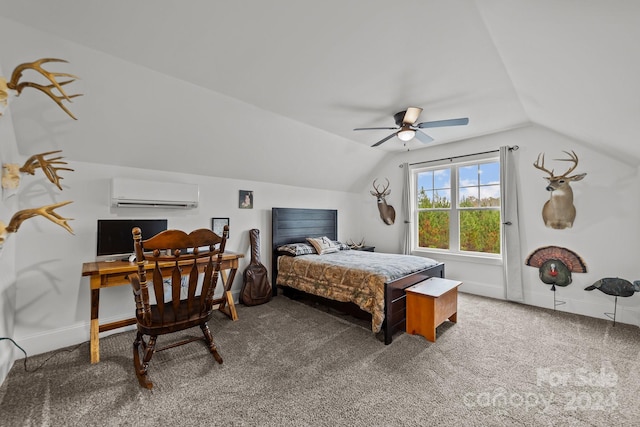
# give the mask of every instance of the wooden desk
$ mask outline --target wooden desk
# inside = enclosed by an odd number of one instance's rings
[[[127,275],[138,271],[136,262],[120,261],[112,262],[88,262],[83,264],[82,276],[90,276],[91,302],[90,347],[91,363],[98,363],[100,358],[99,349],[99,333],[131,325],[136,323],[136,317],[99,325],[99,298],[101,289],[130,284]],[[221,267],[221,276],[224,288],[223,296],[214,300],[214,304],[219,304],[218,309],[233,320],[237,320],[237,314],[230,290],[238,268],[239,260],[245,256],[239,253],[225,252],[223,256],[223,261]],[[152,269],[154,264],[150,264],[145,268]],[[173,263],[167,263],[167,270],[171,267]],[[184,274],[188,274],[191,269],[185,269]],[[203,264],[208,260],[204,259],[200,262]]]
[[[435,277],[432,277],[405,289],[407,297],[406,300],[406,332],[410,334],[419,334],[426,338],[428,341],[435,342],[436,338],[436,328],[446,320],[457,323],[457,288],[463,283],[458,281]]]

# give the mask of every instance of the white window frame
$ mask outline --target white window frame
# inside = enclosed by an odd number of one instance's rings
[[[412,220],[411,241],[412,252],[420,255],[432,257],[442,260],[449,259],[470,261],[491,264],[502,264],[502,254],[495,254],[465,251],[461,251],[459,247],[459,211],[458,207],[459,201],[458,187],[459,183],[458,171],[459,167],[485,163],[500,162],[499,153],[484,153],[484,154],[465,156],[459,159],[444,159],[440,161],[417,164],[410,167],[411,178],[410,205],[410,211]],[[443,168],[451,168],[451,195],[450,240],[450,249],[425,248],[418,247],[418,211],[417,207],[418,173]],[[500,211],[500,236],[502,241],[502,217],[501,206],[486,208],[487,209]],[[504,183],[500,182],[501,189]]]

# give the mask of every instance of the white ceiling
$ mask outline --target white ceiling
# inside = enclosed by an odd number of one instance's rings
[[[236,117],[237,125],[259,133],[260,111],[280,116],[381,153],[429,147],[413,140],[405,147],[395,137],[377,148],[368,148],[391,131],[352,131],[354,127],[394,126],[393,114],[410,106],[423,107],[420,122],[469,116],[469,126],[427,129],[438,144],[494,133],[531,123],[542,125],[633,164],[640,163],[640,53],[636,46],[640,33],[640,0],[327,0],[317,1],[295,0],[250,1],[88,0],[0,0],[0,16],[256,107],[245,117]],[[75,158],[72,149],[65,148],[66,157]],[[381,156],[373,156],[368,160],[374,164]],[[100,157],[109,162],[108,152]]]

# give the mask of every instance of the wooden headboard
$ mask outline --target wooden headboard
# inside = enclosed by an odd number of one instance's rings
[[[337,210],[325,209],[281,208],[272,208],[272,286],[274,297],[277,293],[276,279],[277,275],[277,257],[276,248],[284,244],[300,242],[306,242],[306,237],[317,237],[326,236],[333,240],[337,240]]]

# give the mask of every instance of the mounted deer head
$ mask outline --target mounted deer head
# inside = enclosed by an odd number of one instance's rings
[[[371,194],[377,198],[377,204],[381,218],[385,224],[390,225],[394,224],[395,218],[395,211],[393,206],[387,204],[385,197],[390,194],[390,190],[388,190],[389,185],[389,181],[385,177],[386,185],[381,191],[376,184],[377,179],[375,179],[373,183],[373,187],[376,191],[370,191]]]
[[[72,83],[77,77],[71,74],[50,72],[42,68],[42,64],[49,62],[68,62],[64,60],[53,58],[42,58],[33,62],[20,64],[13,71],[9,81],[0,76],[0,116],[7,105],[12,96],[19,96],[22,92],[24,88],[29,87],[36,89],[46,94],[72,118],[77,119],[67,108],[61,101],[72,102],[71,98],[81,96],[81,94],[67,95],[62,86]],[[48,85],[43,85],[29,81],[20,81],[25,70],[33,70],[39,73],[52,83]],[[59,82],[55,79],[58,77],[68,77],[71,79]]]
[[[576,210],[573,204],[573,192],[570,186],[570,182],[582,180],[586,175],[585,173],[568,176],[578,165],[578,156],[572,151],[571,153],[564,151],[570,157],[567,159],[555,159],[553,160],[573,162],[573,164],[564,174],[555,176],[553,170],[549,170],[544,167],[544,153],[539,154],[537,161],[533,164],[535,168],[539,169],[549,174],[549,177],[544,177],[548,182],[546,190],[550,192],[550,198],[543,207],[542,214],[545,225],[550,228],[559,229],[571,228],[573,224],[576,214]]]

